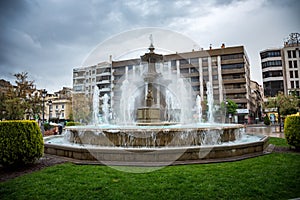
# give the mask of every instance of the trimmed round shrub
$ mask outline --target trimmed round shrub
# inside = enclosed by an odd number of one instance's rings
[[[288,144],[297,148],[298,150],[300,147],[300,116],[288,116],[285,120],[284,127],[284,131],[285,137],[287,141]]]
[[[71,121],[72,122],[68,122],[67,121],[66,126],[78,126],[83,125],[79,122],[75,122]]]
[[[12,165],[21,165],[35,162],[38,159],[43,156],[44,145],[43,138],[42,134],[38,125],[36,121],[20,120],[13,121],[0,121],[0,162],[3,166]]]

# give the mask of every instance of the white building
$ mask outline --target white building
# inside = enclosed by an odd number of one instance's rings
[[[73,69],[73,92],[76,94],[84,94],[87,96],[85,97],[90,97],[93,93],[95,86],[97,85],[100,91],[100,97],[104,95],[105,93],[109,95],[111,91],[112,76],[111,65],[109,62],[101,62],[96,65],[90,66],[89,67],[77,68]]]
[[[291,92],[295,91],[299,97],[300,91],[299,86],[300,78],[299,73],[300,75],[300,33],[292,33],[286,41],[283,48],[277,48],[267,49],[260,52],[262,72],[263,79],[264,93],[264,97],[272,97],[276,96],[279,92],[283,92],[287,95]]]
[[[300,76],[299,78],[300,70],[300,34],[298,33],[292,33],[289,38],[285,43],[283,49],[282,47],[282,52],[285,69],[285,73],[284,75],[286,79],[285,82],[285,94],[288,94],[294,91],[296,92],[297,96],[299,96],[300,92],[299,81],[300,83]]]

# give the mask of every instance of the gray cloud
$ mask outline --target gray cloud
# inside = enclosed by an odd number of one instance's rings
[[[26,71],[35,79],[38,88],[47,88],[51,91],[56,91],[63,85],[72,86],[72,68],[80,66],[86,56],[97,44],[118,33],[142,27],[160,27],[176,31],[185,34],[199,43],[202,47],[207,48],[211,42],[215,47],[224,42],[229,45],[245,45],[255,72],[259,67],[258,51],[271,46],[281,46],[285,37],[291,32],[299,32],[299,11],[300,3],[296,0],[254,1],[250,0],[240,1],[231,0],[227,1],[216,0],[212,1],[153,1],[140,0],[120,1],[116,0],[106,1],[97,1],[93,0],[81,1],[66,0],[62,1],[49,0],[45,1],[26,1],[11,0],[7,1],[0,1],[0,24],[1,28],[0,41],[0,78],[13,79],[12,74],[17,72]],[[262,76],[253,74],[255,78]]]

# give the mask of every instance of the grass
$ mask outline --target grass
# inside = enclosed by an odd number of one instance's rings
[[[290,153],[273,153],[267,155],[235,162],[211,164],[173,166],[166,167],[149,173],[127,173],[119,171],[107,166],[77,165],[68,163],[46,168],[40,171],[25,175],[9,181],[0,183],[0,199],[4,200],[9,199],[82,199],[86,200],[91,199],[257,199],[288,199],[300,197],[300,154]],[[133,167],[122,167],[124,168],[137,169]]]
[[[269,139],[269,143],[272,144],[276,145],[274,146],[286,147],[290,147],[290,146],[287,142],[285,138],[270,137]]]

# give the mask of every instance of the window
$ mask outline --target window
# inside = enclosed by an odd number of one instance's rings
[[[61,117],[64,118],[64,113],[63,114],[62,112]]]
[[[190,63],[194,65],[197,64],[198,64],[198,58],[191,58],[190,61]]]
[[[295,83],[296,87],[294,88],[299,88],[299,81],[295,81]]]
[[[176,66],[176,60],[171,60],[171,66],[174,67]]]
[[[292,61],[294,62],[294,68],[298,68],[297,64],[297,60]]]
[[[230,64],[222,65],[221,68],[224,69],[233,69],[244,68],[244,64],[242,63],[237,63],[235,64]]]
[[[262,68],[264,68],[276,66],[282,66],[282,61],[280,60],[274,60],[270,61],[262,62]]]
[[[293,71],[289,71],[290,73],[290,78],[294,78],[293,75]]]
[[[292,52],[293,58],[296,58],[296,50],[293,50]]]
[[[132,65],[128,65],[128,71],[132,70],[133,68],[133,66]]]
[[[193,73],[197,73],[198,71],[196,68],[192,67],[191,69],[190,67],[190,72]]]
[[[293,66],[292,61],[289,61],[289,68],[293,68]]]
[[[189,63],[188,60],[184,59],[180,59],[179,61],[181,65],[184,64],[188,64]]]
[[[291,88],[294,88],[294,81],[289,82],[291,83]]]
[[[295,71],[295,78],[299,78],[298,71]]]
[[[61,105],[62,109],[64,109],[64,104]]]
[[[199,82],[199,77],[191,77],[191,82]]]
[[[288,58],[291,58],[291,51],[287,51],[288,54]]]
[[[220,59],[225,60],[238,59],[243,58],[243,54],[232,54],[228,55],[224,55],[220,57],[222,58]]]

